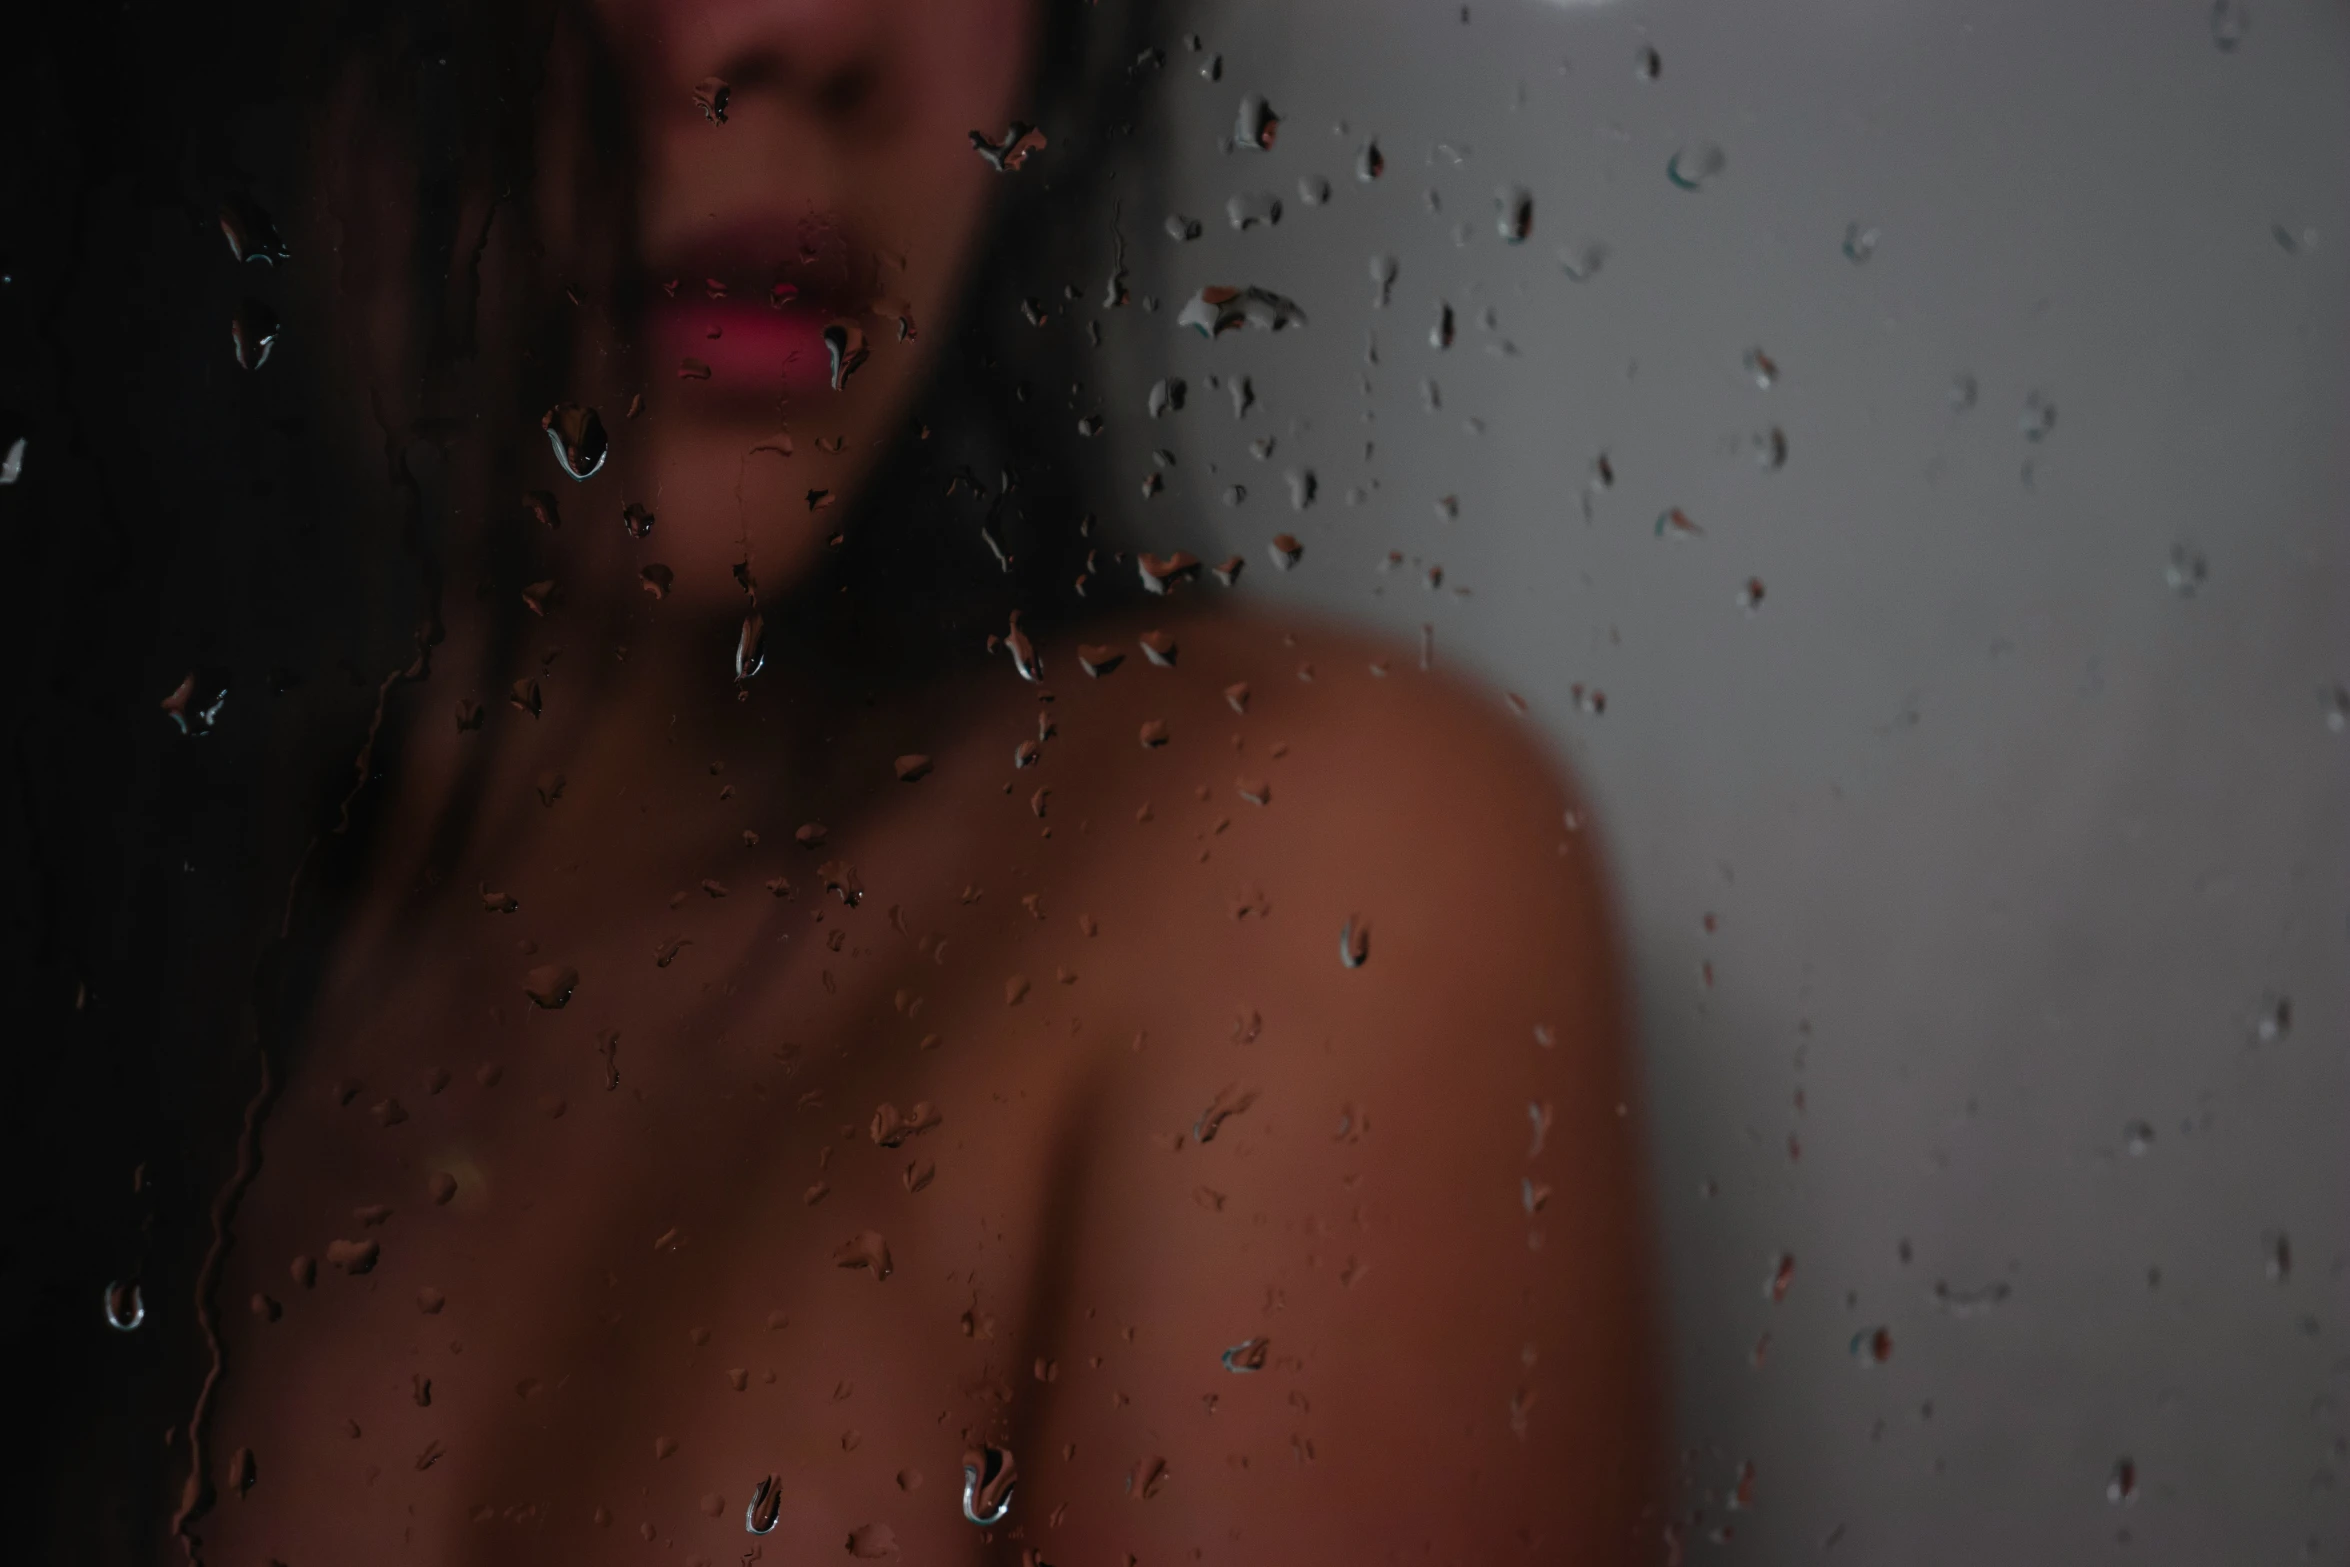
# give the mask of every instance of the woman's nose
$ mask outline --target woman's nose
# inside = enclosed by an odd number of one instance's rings
[[[674,113],[693,114],[695,86],[713,76],[726,85],[729,101],[739,106],[754,98],[773,98],[797,114],[838,125],[870,109],[888,82],[888,40],[897,29],[921,26],[920,8],[879,0],[604,0],[602,8],[624,66],[634,65],[650,103],[674,105]]]

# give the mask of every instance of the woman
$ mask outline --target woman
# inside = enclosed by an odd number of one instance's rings
[[[1481,698],[1329,628],[1272,622],[1180,562],[1138,571],[1081,528],[1071,464],[979,465],[978,408],[1066,428],[1090,406],[987,356],[972,333],[1023,308],[1072,349],[1082,329],[1172,331],[1170,321],[976,269],[997,202],[1038,203],[1100,139],[1074,106],[1037,110],[1089,54],[1130,53],[1091,6],[1048,16],[1025,0],[607,0],[507,38],[544,81],[470,77],[466,37],[423,45],[458,101],[440,206],[385,197],[419,182],[377,122],[403,85],[353,66],[331,97],[289,276],[339,303],[329,383],[365,387],[443,594],[381,706],[381,748],[361,760],[365,862],[252,1134],[258,1172],[232,1181],[207,1290],[220,1309],[221,1371],[195,1415],[180,1532],[193,1556],[218,1562],[887,1556],[1062,1561],[1653,1558],[1656,1394],[1623,1016],[1597,868],[1551,766]],[[421,297],[406,257],[447,254],[445,297]],[[528,159],[492,132],[528,121]]]

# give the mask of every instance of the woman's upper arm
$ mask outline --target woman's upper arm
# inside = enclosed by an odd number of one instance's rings
[[[1040,1537],[1046,1559],[1164,1561],[1236,1546],[1269,1559],[1480,1558],[1545,1547],[1587,1560],[1650,1559],[1663,1406],[1655,1372],[1640,1146],[1602,882],[1550,766],[1498,724],[1443,689],[1293,742],[1272,803],[1217,848],[1238,908],[1202,939],[1162,950],[1159,973],[1126,976],[1142,1036],[1129,1054],[1078,1074],[1068,1114],[1083,1127],[1082,1191],[1064,1194],[1077,1236],[1040,1415],[1038,1507],[1068,1501],[1061,1528]],[[1359,967],[1342,956],[1341,929],[1369,932]]]

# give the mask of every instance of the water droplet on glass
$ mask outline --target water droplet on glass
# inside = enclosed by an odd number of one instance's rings
[[[580,978],[577,968],[562,964],[546,964],[532,968],[524,977],[523,988],[528,999],[537,1007],[548,1010],[561,1009],[571,999]]]
[[[2142,1157],[2150,1151],[2156,1136],[2155,1129],[2144,1120],[2132,1120],[2123,1127],[2123,1139],[2125,1150],[2134,1157]]]
[[[1168,377],[1154,382],[1147,393],[1146,410],[1149,417],[1155,419],[1184,408],[1188,385],[1180,378]]]
[[[1178,313],[1177,324],[1210,338],[1238,328],[1276,331],[1307,324],[1306,314],[1293,300],[1259,287],[1211,286],[1201,288]]]
[[[982,1445],[966,1451],[963,1462],[964,1482],[962,1496],[963,1513],[967,1520],[984,1527],[1000,1523],[1008,1513],[1016,1481],[1016,1460],[1008,1449],[993,1445]]]
[[[2214,0],[2209,17],[2210,33],[2214,44],[2222,53],[2232,53],[2242,44],[2250,26],[2249,8],[2240,0]]]
[[[1854,1359],[1865,1366],[1881,1364],[1889,1360],[1893,1347],[1893,1339],[1888,1328],[1880,1326],[1872,1329],[1864,1329],[1855,1334],[1850,1342],[1850,1352]]]
[[[1667,162],[1667,178],[1673,185],[1685,191],[1696,192],[1722,173],[1726,166],[1726,153],[1717,143],[1701,142],[1679,148]]]
[[[869,1133],[876,1146],[895,1149],[912,1137],[942,1124],[943,1118],[934,1106],[927,1102],[917,1102],[909,1112],[901,1112],[893,1104],[885,1103],[877,1108],[869,1124]]]
[[[2289,255],[2298,255],[2305,251],[2315,249],[2319,240],[2318,231],[2313,227],[2306,226],[2296,227],[2282,221],[2272,222],[2271,233],[2279,247]]]
[[[1233,138],[1233,148],[1269,151],[1275,146],[1280,120],[1270,104],[1261,95],[1249,94],[1241,100],[1236,117]]]
[[[1360,968],[1367,962],[1369,950],[1369,925],[1357,917],[1351,915],[1343,925],[1339,937],[1339,953],[1343,966],[1349,970]]]
[[[2264,998],[2254,1018],[2252,1036],[2255,1042],[2261,1044],[2274,1044],[2280,1042],[2290,1033],[2293,1019],[2293,1008],[2289,997],[2276,995]]]
[[[1521,244],[1530,237],[1533,219],[1533,197],[1523,186],[1504,189],[1496,193],[1497,229],[1503,239],[1510,244]]]
[[[1214,1140],[1223,1123],[1231,1117],[1243,1113],[1253,1105],[1256,1095],[1253,1090],[1242,1090],[1237,1085],[1228,1085],[1217,1092],[1209,1105],[1195,1121],[1192,1133],[1194,1141],[1204,1145]]]
[[[2025,440],[2036,443],[2045,439],[2053,431],[2057,416],[2057,408],[2043,391],[2034,390],[2027,396],[2018,420],[2019,430]]]
[[[1169,238],[1181,242],[1187,242],[1199,238],[1204,230],[1199,219],[1179,214],[1171,214],[1165,219],[1164,228]]]
[[[608,454],[608,440],[597,409],[565,403],[556,405],[543,416],[542,425],[559,465],[565,473],[576,481],[584,481],[600,470]]]
[[[13,485],[19,482],[22,476],[27,450],[27,438],[20,435],[7,442],[4,454],[0,454],[0,485]]]
[[[1020,627],[1021,611],[1010,611],[1004,644],[1014,664],[1015,671],[1023,681],[1035,682],[1041,679],[1041,664],[1032,641]]]
[[[182,735],[198,736],[210,733],[215,727],[224,708],[228,693],[226,676],[215,670],[190,671],[159,704],[159,709],[169,716]]]
[[[1300,199],[1306,206],[1317,207],[1327,203],[1332,197],[1332,187],[1328,178],[1318,175],[1304,175],[1299,178],[1297,187]]]
[[[2115,1505],[2129,1504],[2136,1499],[2138,1484],[2134,1462],[2125,1456],[2117,1459],[2109,1473],[2105,1493],[2108,1502]]]
[[[1124,654],[1116,648],[1106,645],[1084,644],[1079,647],[1077,656],[1081,667],[1088,676],[1099,678],[1112,672],[1123,662]]]
[[[834,894],[843,905],[854,908],[861,902],[865,890],[858,872],[850,862],[836,859],[825,862],[818,868],[818,879],[826,889]]]
[[[824,327],[822,335],[828,358],[830,387],[836,391],[842,390],[850,376],[867,361],[868,351],[862,330],[851,323],[835,322]]]
[[[712,125],[722,125],[726,123],[731,96],[731,87],[723,79],[713,76],[701,80],[692,91],[692,101]]]
[[[769,1474],[760,1478],[755,1484],[745,1511],[745,1527],[750,1534],[763,1535],[772,1531],[778,1522],[780,1511],[780,1476]]]
[[[254,261],[273,264],[291,259],[270,215],[248,195],[236,193],[224,198],[219,213],[219,226],[235,259],[240,263]]]
[[[132,1332],[143,1324],[145,1313],[142,1290],[138,1282],[133,1280],[112,1282],[106,1289],[103,1299],[105,1318],[109,1326],[120,1332]]]
[[[1287,570],[1295,566],[1302,557],[1302,543],[1293,535],[1282,533],[1274,536],[1269,545],[1269,552],[1277,568]]]
[[[860,1526],[848,1534],[845,1547],[851,1556],[861,1559],[877,1559],[898,1553],[898,1547],[892,1527],[885,1523],[876,1522]]]
[[[734,677],[737,682],[746,682],[758,674],[764,666],[764,622],[762,614],[755,608],[746,613],[740,625],[733,663]]]
[[[2289,1279],[2292,1268],[2292,1252],[2289,1237],[2285,1232],[2277,1231],[2263,1235],[2263,1249],[2265,1254],[2264,1269],[2267,1278],[2272,1282],[2283,1283]]]
[[[1149,552],[1138,552],[1136,559],[1141,585],[1147,593],[1163,596],[1196,579],[1201,566],[1199,560],[1187,552],[1178,551],[1164,558]]]
[[[1783,430],[1774,426],[1769,431],[1752,436],[1752,449],[1757,465],[1767,471],[1776,471],[1784,466],[1788,455],[1788,442]]]
[[[1857,222],[1849,222],[1845,230],[1841,247],[1845,258],[1857,265],[1867,263],[1874,254],[1881,236],[1880,230],[1874,227],[1865,228]]]
[[[1775,1304],[1783,1301],[1791,1287],[1795,1272],[1795,1260],[1792,1254],[1783,1253],[1777,1259],[1765,1286],[1765,1293],[1768,1299]]]
[[[1377,142],[1373,140],[1365,143],[1358,152],[1355,167],[1355,176],[1361,183],[1369,183],[1381,177],[1385,169],[1385,160]]]
[[[1221,1360],[1226,1370],[1238,1374],[1246,1374],[1261,1371],[1267,1362],[1269,1351],[1269,1339],[1262,1337],[1251,1337],[1222,1351]]]
[[[232,315],[232,343],[237,363],[248,371],[258,370],[266,363],[274,347],[279,330],[278,320],[268,306],[260,300],[248,297],[237,306]]]
[[[1171,668],[1176,665],[1178,656],[1178,644],[1170,634],[1162,630],[1153,630],[1142,633],[1137,640],[1149,663],[1158,667]]]
[[[838,1267],[869,1269],[877,1281],[886,1279],[892,1271],[892,1259],[884,1238],[876,1231],[866,1230],[861,1232],[835,1249],[832,1260]]]
[[[1572,248],[1562,248],[1558,253],[1558,259],[1565,276],[1578,283],[1590,281],[1601,271],[1609,255],[1609,249],[1603,242],[1592,240]]]
[[[1635,59],[1635,78],[1643,81],[1656,81],[1661,75],[1661,55],[1654,46],[1644,46],[1637,51]]]
[[[2192,598],[2206,579],[2208,569],[2207,562],[2200,552],[2184,543],[2172,547],[2165,569],[2165,582],[2172,592],[2183,598]]]
[[[896,757],[893,767],[896,778],[901,782],[911,783],[916,782],[929,775],[933,766],[932,757],[922,754],[909,754]]]
[[[1394,255],[1380,254],[1369,257],[1368,274],[1374,284],[1373,307],[1383,309],[1388,306],[1398,274],[1398,264]]]
[[[969,132],[970,142],[986,163],[999,174],[1015,172],[1022,168],[1032,154],[1045,148],[1047,140],[1043,133],[1021,121],[1010,121],[1001,141],[991,140],[977,129]]]
[[[1140,1500],[1152,1499],[1159,1493],[1170,1472],[1167,1462],[1163,1457],[1153,1456],[1138,1460],[1132,1467],[1126,1479],[1126,1487],[1129,1494]]]
[[[1947,397],[1949,405],[1954,412],[1966,412],[1973,408],[1978,400],[1979,390],[1977,379],[1971,374],[1962,372],[1953,376],[1948,388]]]
[[[1227,199],[1226,208],[1227,221],[1234,230],[1245,230],[1258,226],[1273,226],[1279,223],[1282,212],[1280,200],[1270,192],[1236,194]]]
[[[1744,367],[1758,388],[1768,390],[1775,384],[1779,373],[1776,363],[1760,346],[1747,350],[1743,360]]]
[[[353,1276],[363,1275],[373,1270],[380,1256],[380,1244],[373,1239],[359,1240],[337,1239],[330,1242],[324,1250],[324,1259],[328,1265]]]

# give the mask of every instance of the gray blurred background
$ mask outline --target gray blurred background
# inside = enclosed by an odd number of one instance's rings
[[[1165,104],[1119,213],[1138,307],[1103,352],[1107,439],[1136,485],[1165,449],[1167,492],[1134,508],[1146,543],[1249,555],[1248,590],[1376,625],[1521,699],[1588,790],[1619,884],[1641,1011],[1692,1560],[2350,1562],[2350,1155],[2350,548],[2350,11],[2329,0],[1955,0],[1420,4],[1263,0],[1195,8],[1167,41]],[[1197,341],[1174,325],[1182,300],[1203,283],[1269,287],[1304,307],[1304,328]],[[1271,151],[1226,148],[1249,92],[1281,116]],[[1505,243],[1497,192],[1531,194],[1531,235]],[[1171,374],[1189,383],[1183,410],[1149,418],[1147,387]],[[1235,228],[1229,200],[1276,196],[1280,221]],[[1296,571],[1268,568],[1276,531],[1304,542]],[[1310,468],[1317,496],[1298,511],[1285,474]],[[1386,172],[1358,180],[1359,150],[1375,137]],[[1375,308],[1379,256],[1394,258],[1391,304]],[[1766,1289],[1782,1253],[1795,1260],[1783,1302]],[[1752,1502],[1726,1505],[1748,1461]]]

